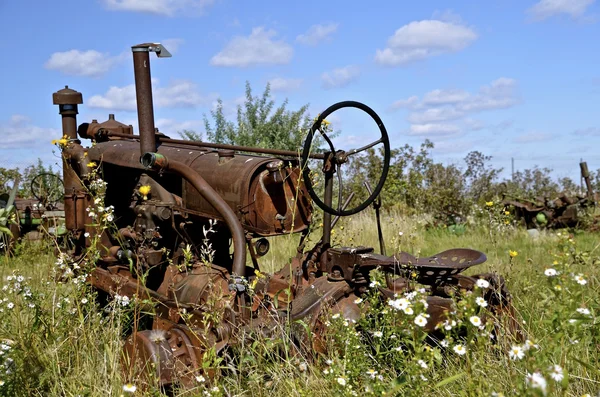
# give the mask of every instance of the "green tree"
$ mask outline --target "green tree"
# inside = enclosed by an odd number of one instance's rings
[[[295,151],[299,149],[306,134],[311,125],[311,120],[307,112],[308,104],[295,111],[287,110],[288,100],[286,99],[277,108],[271,96],[270,86],[268,83],[261,96],[254,96],[249,82],[246,82],[245,101],[243,105],[238,105],[236,121],[227,120],[224,112],[222,99],[218,99],[216,108],[211,111],[212,121],[204,114],[205,135],[207,140],[213,143],[217,143],[266,148],[273,148],[291,150]],[[185,130],[179,133],[186,139],[195,140],[201,140],[202,135],[194,131]]]
[[[467,167],[463,175],[468,187],[467,194],[474,202],[488,201],[496,195],[497,191],[494,187],[494,183],[502,171],[502,168],[498,169],[493,168],[488,163],[493,158],[478,151],[473,151],[468,153],[464,160]]]
[[[507,194],[514,196],[526,198],[549,197],[554,197],[559,193],[560,189],[559,185],[552,179],[551,174],[552,170],[548,168],[539,168],[538,166],[534,166],[534,168],[515,172],[514,177],[512,181],[505,181]]]
[[[17,176],[21,176],[18,168],[4,168],[0,167],[0,194],[9,192]]]

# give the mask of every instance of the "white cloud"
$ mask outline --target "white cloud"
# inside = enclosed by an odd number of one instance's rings
[[[482,121],[469,118],[468,118],[464,120],[464,123],[467,128],[472,131],[477,131],[481,130],[485,128],[485,124]]]
[[[493,81],[491,84],[482,87],[477,95],[467,98],[464,102],[460,103],[460,109],[466,112],[471,112],[495,109],[501,109],[511,107],[517,103],[517,97],[516,90],[517,84],[516,80],[509,78],[503,77]]]
[[[453,107],[443,107],[439,108],[432,108],[419,112],[414,112],[410,114],[407,118],[409,122],[418,124],[454,120],[458,119],[464,116],[464,112],[461,111]]]
[[[408,116],[408,122],[419,124],[427,124],[460,119],[470,114],[489,110],[502,109],[512,107],[518,102],[517,93],[517,82],[513,79],[503,77],[493,81],[489,84],[481,87],[477,93],[471,93],[465,90],[451,89],[436,89],[424,94],[421,100],[415,96],[394,102],[391,106],[392,109],[407,108],[413,111]]]
[[[395,101],[390,107],[391,110],[395,110],[405,108],[413,108],[418,104],[419,100],[420,99],[416,96],[415,96],[408,97],[410,98]]]
[[[460,132],[477,131],[484,129],[495,130],[507,128],[511,125],[506,123],[498,126],[486,126],[480,121],[468,116],[481,112],[508,108],[515,105],[518,101],[516,80],[509,78],[503,77],[493,81],[489,84],[482,86],[478,91],[473,93],[465,90],[455,89],[436,89],[425,93],[422,97],[414,96],[393,102],[390,108],[394,110],[404,108],[409,110],[407,121],[411,124],[408,135],[446,135],[455,134]]]
[[[573,131],[573,135],[584,136],[600,136],[600,128],[596,127],[587,127],[589,128],[580,129]]]
[[[396,66],[447,53],[457,52],[465,48],[477,39],[477,34],[472,29],[460,24],[436,20],[423,20],[412,22],[399,28],[388,40],[387,47],[382,50],[377,50],[375,60],[382,65]]]
[[[552,134],[540,132],[528,132],[514,139],[514,142],[524,144],[528,143],[532,143],[546,141],[553,138],[555,136]]]
[[[188,108],[197,106],[208,103],[210,99],[202,96],[198,93],[196,84],[187,80],[179,80],[171,82],[168,86],[160,87],[158,79],[153,79],[153,98],[154,106],[158,108]],[[87,105],[91,108],[98,108],[128,111],[136,111],[136,102],[135,85],[132,84],[122,87],[111,86],[107,92],[103,95],[94,95],[87,101]]]
[[[214,3],[214,0],[101,0],[107,9],[118,11],[128,11],[146,13],[158,15],[171,16],[184,13],[188,15],[195,13],[202,14],[206,8]]]
[[[296,38],[296,41],[302,44],[313,46],[315,46],[319,44],[330,37],[334,33],[338,30],[339,24],[337,23],[331,23],[327,24],[319,24],[311,26],[306,33],[298,35]]]
[[[275,30],[266,30],[262,27],[257,27],[252,30],[250,36],[236,36],[227,44],[223,50],[211,58],[210,63],[215,66],[236,67],[246,67],[255,65],[278,64],[285,64],[289,63],[293,55],[293,48],[283,40],[274,40],[277,35]]]
[[[447,135],[456,134],[460,132],[460,128],[458,126],[451,124],[413,124],[410,128],[409,135],[416,135],[420,136],[424,135],[428,136],[437,135]]]
[[[278,77],[273,79],[269,80],[271,91],[276,92],[282,92],[295,90],[299,88],[302,84],[302,79],[287,79]]]
[[[72,75],[90,77],[99,77],[108,72],[111,68],[124,59],[125,53],[114,57],[107,53],[101,53],[95,50],[81,51],[73,49],[69,51],[53,53],[43,67],[52,70],[57,70],[68,75]]]
[[[322,83],[323,88],[327,89],[334,88],[338,88],[346,86],[352,82],[358,79],[360,74],[360,70],[358,66],[354,65],[349,65],[344,67],[335,69],[330,72],[323,73],[321,77]]]
[[[6,122],[0,122],[0,135],[2,138],[0,141],[0,149],[24,148],[24,147],[38,144],[42,142],[50,146],[50,141],[61,137],[61,132],[53,128],[45,128],[33,125],[28,117],[19,114],[15,114]]]
[[[594,0],[541,0],[526,11],[535,19],[542,20],[560,14],[567,14],[574,18],[582,16],[588,7],[596,1]]]
[[[436,89],[425,94],[423,98],[423,105],[442,105],[453,104],[463,102],[468,99],[469,93],[463,90],[447,89],[449,90]]]

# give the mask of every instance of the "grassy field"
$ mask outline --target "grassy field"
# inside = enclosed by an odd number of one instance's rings
[[[179,395],[300,396],[360,395],[478,396],[483,395],[555,395],[568,396],[597,395],[600,390],[599,291],[600,235],[586,232],[544,231],[534,239],[526,231],[480,221],[466,226],[464,234],[457,235],[445,228],[426,228],[426,219],[388,214],[383,220],[388,253],[401,250],[425,257],[450,248],[472,248],[486,253],[489,260],[466,273],[496,272],[504,276],[514,299],[518,317],[528,334],[529,342],[522,345],[501,334],[490,340],[490,328],[471,326],[478,308],[475,294],[457,309],[456,319],[467,330],[463,338],[448,331],[449,347],[424,344],[425,336],[416,324],[417,316],[422,309],[417,296],[414,301],[415,315],[402,317],[386,306],[378,306],[373,298],[364,297],[378,316],[360,321],[361,334],[339,318],[331,318],[330,355],[313,361],[297,356],[274,357],[275,347],[286,346],[287,340],[260,340],[240,349],[236,368],[222,372],[211,382],[200,379],[195,389],[174,392]],[[120,372],[121,335],[131,319],[131,307],[114,301],[106,311],[95,306],[93,295],[78,279],[62,284],[53,281],[60,266],[51,250],[40,245],[30,244],[22,247],[16,257],[1,259],[0,273],[5,285],[0,294],[0,395],[116,396],[129,393],[123,388],[128,382]],[[374,218],[369,212],[340,221],[333,235],[335,244],[378,247]],[[298,236],[282,236],[271,241],[271,251],[261,262],[268,271],[278,270],[294,254]],[[160,391],[137,383],[135,395],[161,395]]]

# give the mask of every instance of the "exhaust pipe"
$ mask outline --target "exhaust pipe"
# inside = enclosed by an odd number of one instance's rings
[[[155,52],[159,58],[172,56],[160,43],[144,43],[132,46],[137,106],[140,141],[140,157],[146,153],[152,153],[156,152],[156,143],[153,104],[151,76],[150,67],[150,52]]]

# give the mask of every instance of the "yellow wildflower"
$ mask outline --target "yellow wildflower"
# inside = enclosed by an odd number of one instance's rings
[[[147,196],[150,192],[151,190],[151,186],[147,185],[144,185],[139,188],[140,195],[141,194],[143,195],[143,199],[146,200],[148,199]]]
[[[507,220],[505,222],[506,225],[509,225],[510,222]]]
[[[55,145],[58,144],[59,147],[62,148],[66,147],[68,145],[69,141],[69,139],[67,135],[63,135],[63,137],[62,138],[57,140],[57,139],[51,141],[51,143]]]
[[[494,205],[494,202],[492,201],[488,201],[490,202],[486,202],[486,206],[490,207]]]
[[[518,256],[518,252],[517,251],[509,250],[509,254],[511,258],[513,258],[517,256]]]
[[[510,212],[509,211],[505,211],[505,215],[510,215]]]
[[[97,164],[96,163],[92,161],[93,162],[89,162],[87,165],[87,167],[92,168],[96,167]]]

